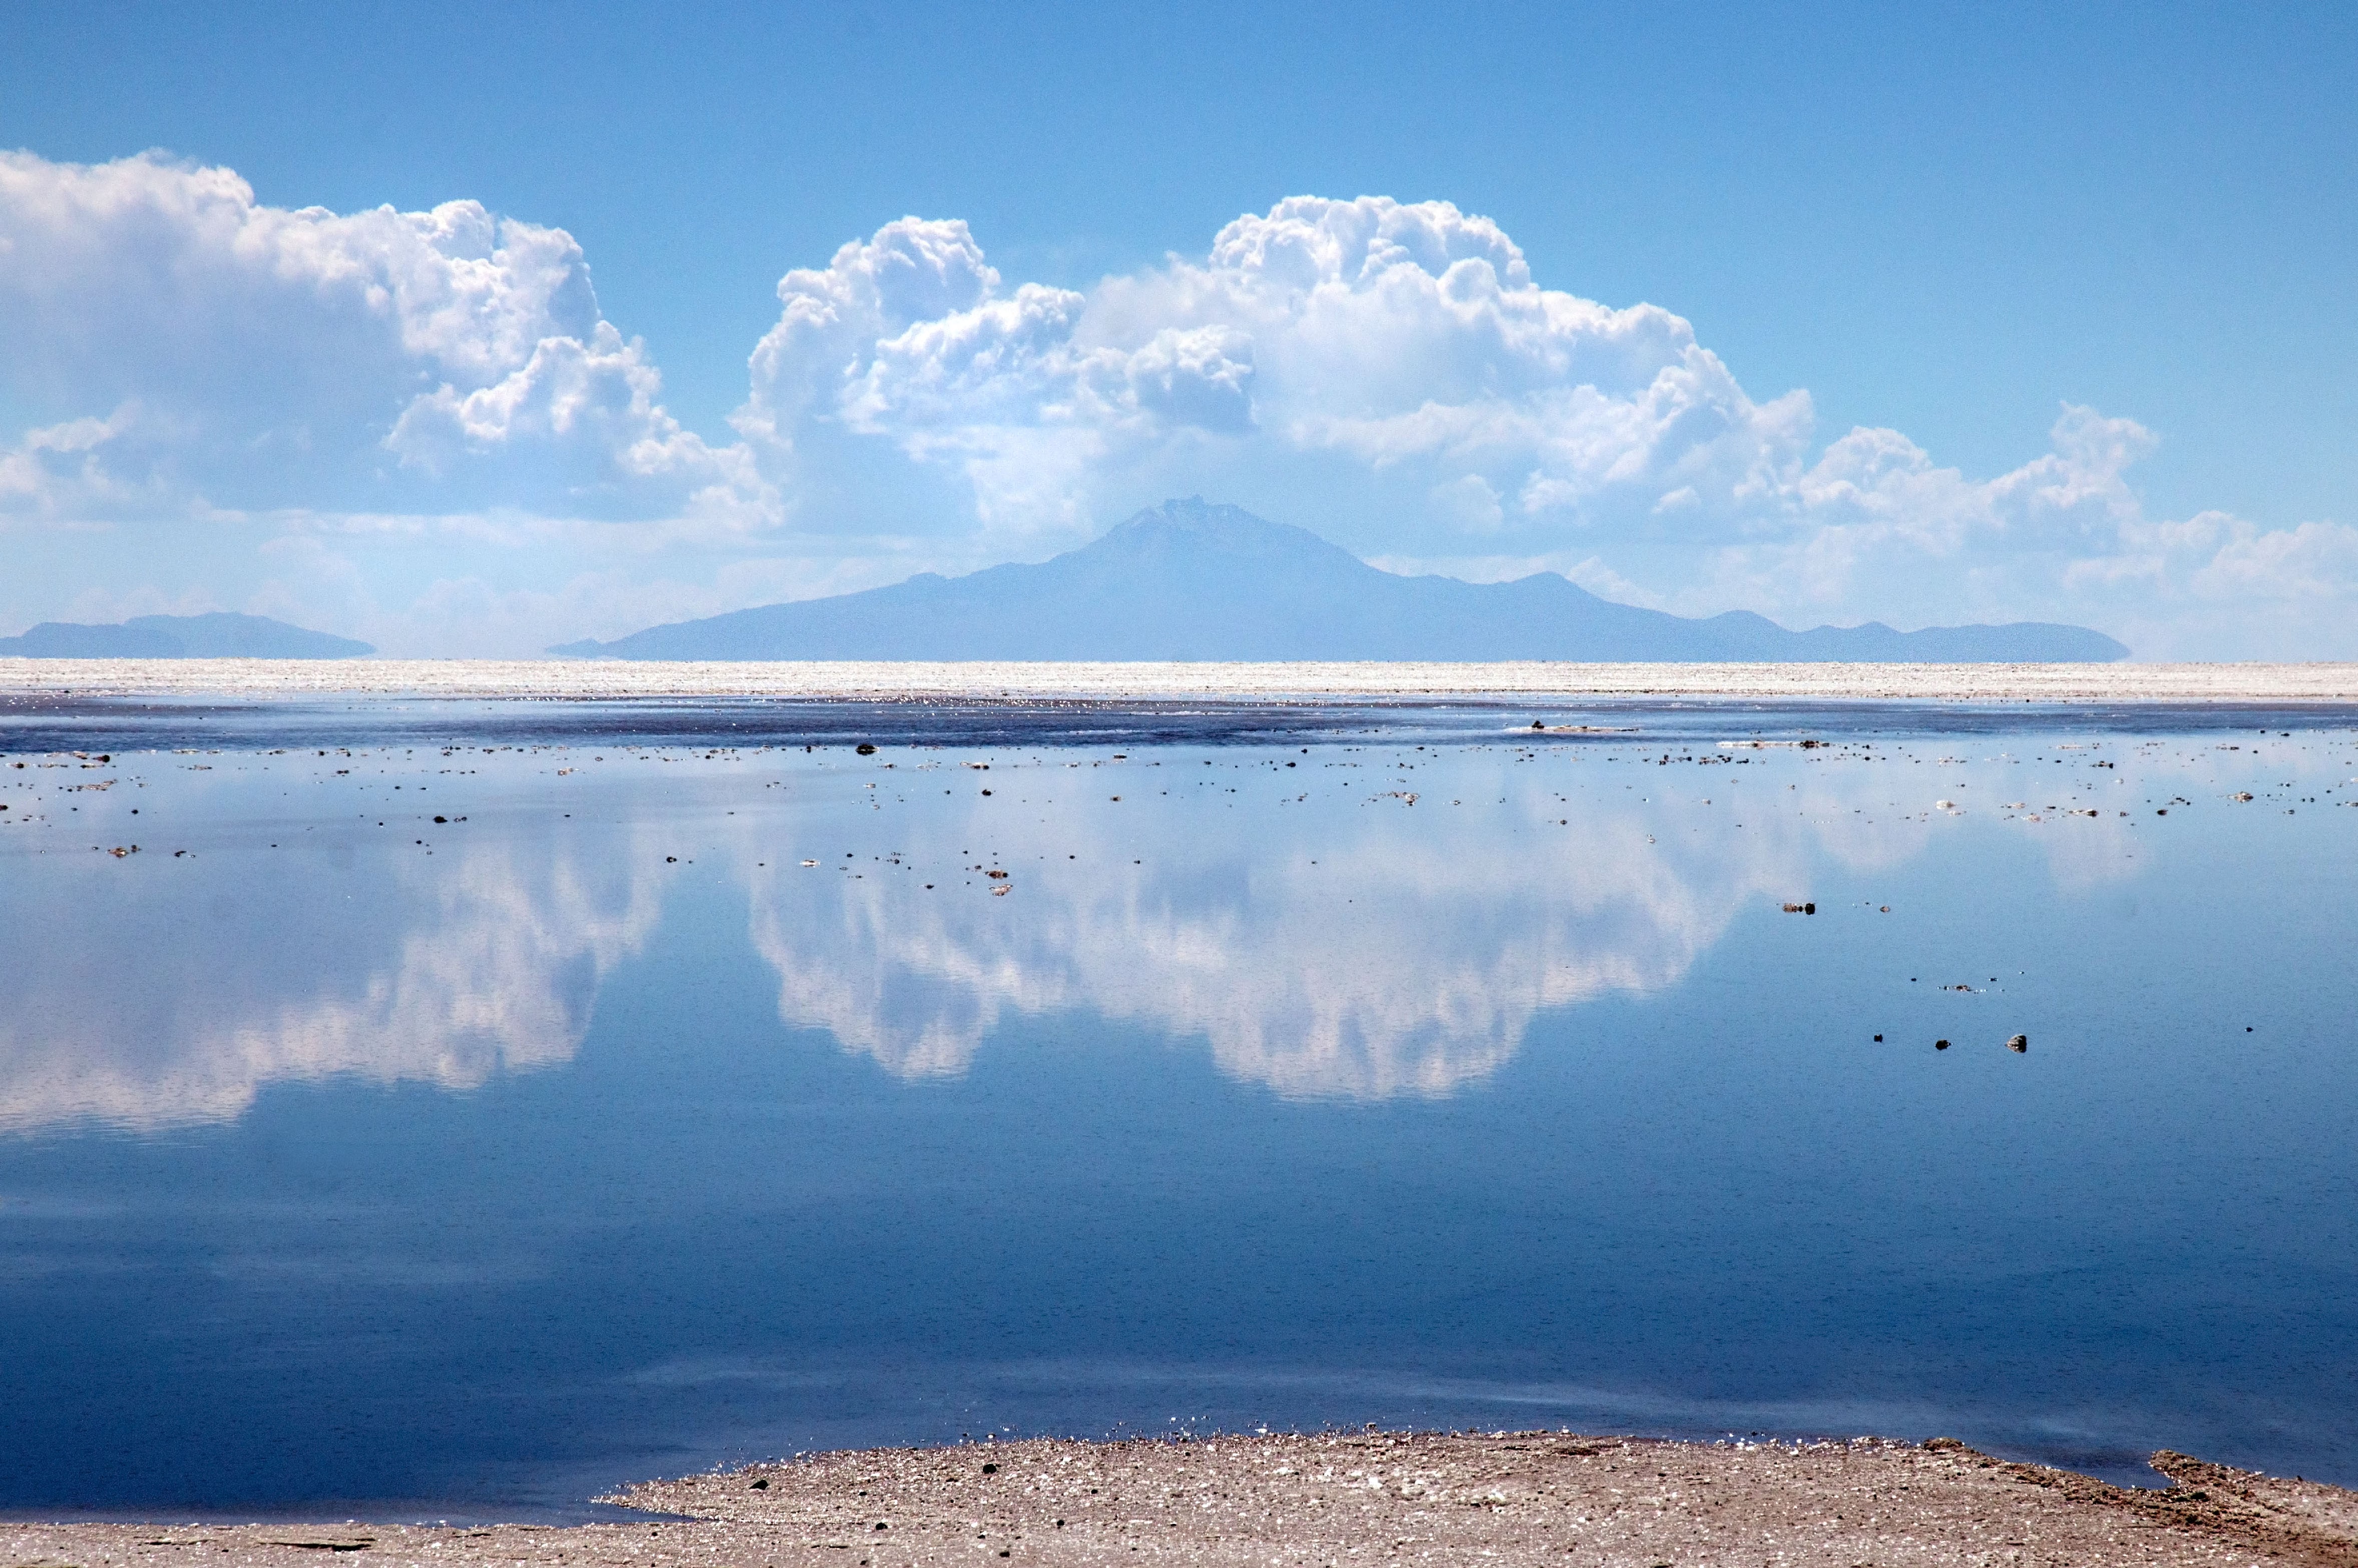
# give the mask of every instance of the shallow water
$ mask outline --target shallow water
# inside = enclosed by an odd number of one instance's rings
[[[1617,704],[1540,715],[1482,705],[1303,708],[343,704],[333,708],[89,708],[11,716],[0,829],[0,1509],[557,1514],[616,1481],[823,1445],[1355,1422],[1931,1435],[2134,1479],[2153,1447],[2358,1483],[2358,1062],[2351,1048],[2358,758],[2348,713]]]

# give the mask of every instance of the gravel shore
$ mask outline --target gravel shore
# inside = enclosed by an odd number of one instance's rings
[[[1944,1438],[1919,1446],[1876,1440],[1802,1444],[1700,1444],[1539,1433],[1487,1435],[1368,1433],[1095,1444],[1045,1441],[842,1453],[630,1487],[608,1499],[679,1518],[574,1527],[0,1525],[0,1564],[294,1564],[341,1553],[424,1563],[517,1563],[654,1568],[673,1564],[817,1564],[860,1568],[951,1563],[1326,1564],[1383,1561],[1631,1565],[1861,1564],[2277,1564],[2358,1565],[2358,1494],[2314,1483],[2273,1478],[2165,1453],[2153,1462],[2170,1485],[2136,1491],[2057,1470],[1998,1460]]]

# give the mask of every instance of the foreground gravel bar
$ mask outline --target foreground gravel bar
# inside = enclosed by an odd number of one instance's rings
[[[2358,1564],[2358,1495],[2320,1484],[2276,1479],[2164,1453],[2153,1464],[2171,1484],[2147,1492],[1987,1456],[1945,1438],[1919,1446],[1877,1440],[1803,1444],[1705,1444],[1536,1433],[1476,1435],[1368,1433],[1096,1444],[1046,1441],[843,1453],[631,1487],[607,1500],[685,1518],[567,1528],[436,1529],[342,1525],[0,1525],[0,1564],[296,1563],[347,1552],[405,1562],[596,1565],[811,1564],[860,1568],[916,1563],[1335,1564],[1396,1560],[1448,1563],[1714,1564]]]
[[[557,660],[77,660],[0,658],[0,697],[39,695],[289,697],[330,696],[579,698],[764,697],[833,699],[1236,699],[1453,697],[1712,697],[1766,699],[1884,698],[1993,701],[2332,702],[2358,699],[2358,664],[2080,664],[2019,665],[1431,663],[689,663]]]

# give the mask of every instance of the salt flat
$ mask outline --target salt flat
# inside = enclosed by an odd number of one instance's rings
[[[551,660],[73,660],[0,658],[0,697],[33,695],[294,697],[329,695],[545,698],[720,697],[1076,699],[1404,697],[1429,696],[1641,697],[2082,702],[2345,701],[2358,698],[2358,663],[1949,665],[1919,664],[1238,663],[662,662]]]

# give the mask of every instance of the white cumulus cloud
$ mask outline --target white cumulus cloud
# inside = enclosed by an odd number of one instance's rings
[[[322,541],[340,609],[392,652],[444,652],[452,603],[498,600],[470,641],[613,634],[672,613],[1049,556],[1171,494],[1231,499],[1393,567],[1491,579],[1551,568],[1625,600],[1692,613],[1753,608],[1791,623],[2052,619],[2101,625],[2147,655],[2358,655],[2358,532],[2332,520],[2277,528],[2223,514],[2148,517],[2132,479],[2156,438],[2132,420],[2068,406],[2046,451],[1994,478],[1963,474],[1896,430],[1820,431],[1806,391],[1756,398],[1681,317],[1651,303],[1615,307],[1548,287],[1498,224],[1446,203],[1294,197],[1227,224],[1204,249],[1074,290],[1003,277],[964,222],[905,217],[780,280],[778,321],[753,347],[734,440],[709,442],[671,416],[651,351],[601,315],[582,250],[568,233],[454,200],[425,212],[271,208],[233,172],[145,155],[88,167],[0,153],[0,528],[58,539],[0,617],[42,619],[80,558],[88,590],[284,605],[294,582],[265,562],[254,532]],[[155,541],[209,526],[235,548],[71,553],[73,531],[145,528]]]
[[[181,514],[298,509],[442,511],[503,505],[558,515],[659,517],[686,510],[698,492],[728,483],[730,460],[682,429],[659,406],[659,378],[643,349],[601,318],[580,247],[564,231],[494,216],[474,201],[450,201],[427,212],[291,211],[263,205],[236,174],[145,155],[94,166],[60,164],[16,152],[0,155],[0,353],[11,402],[55,416],[19,436],[0,459],[0,507],[53,517]]]
[[[1005,284],[963,223],[904,219],[780,284],[784,311],[754,356],[752,395],[737,421],[764,470],[817,531],[892,514],[955,565],[1050,553],[1168,493],[1222,494],[1306,525],[1376,560],[1492,579],[1545,568],[1619,589],[1615,596],[1692,613],[1750,607],[1799,624],[1882,618],[1901,624],[2038,618],[2087,621],[2124,633],[2148,654],[2358,654],[2345,612],[2358,597],[2358,530],[2322,521],[2286,531],[2221,517],[2175,523],[2147,517],[2128,475],[2156,439],[2135,421],[2067,406],[2046,452],[1994,479],[1965,476],[1896,430],[1856,428],[1823,445],[1805,391],[1756,400],[1678,315],[1650,304],[1617,308],[1537,284],[1526,257],[1496,223],[1445,203],[1303,197],[1228,223],[1206,252],[1075,291]]]

